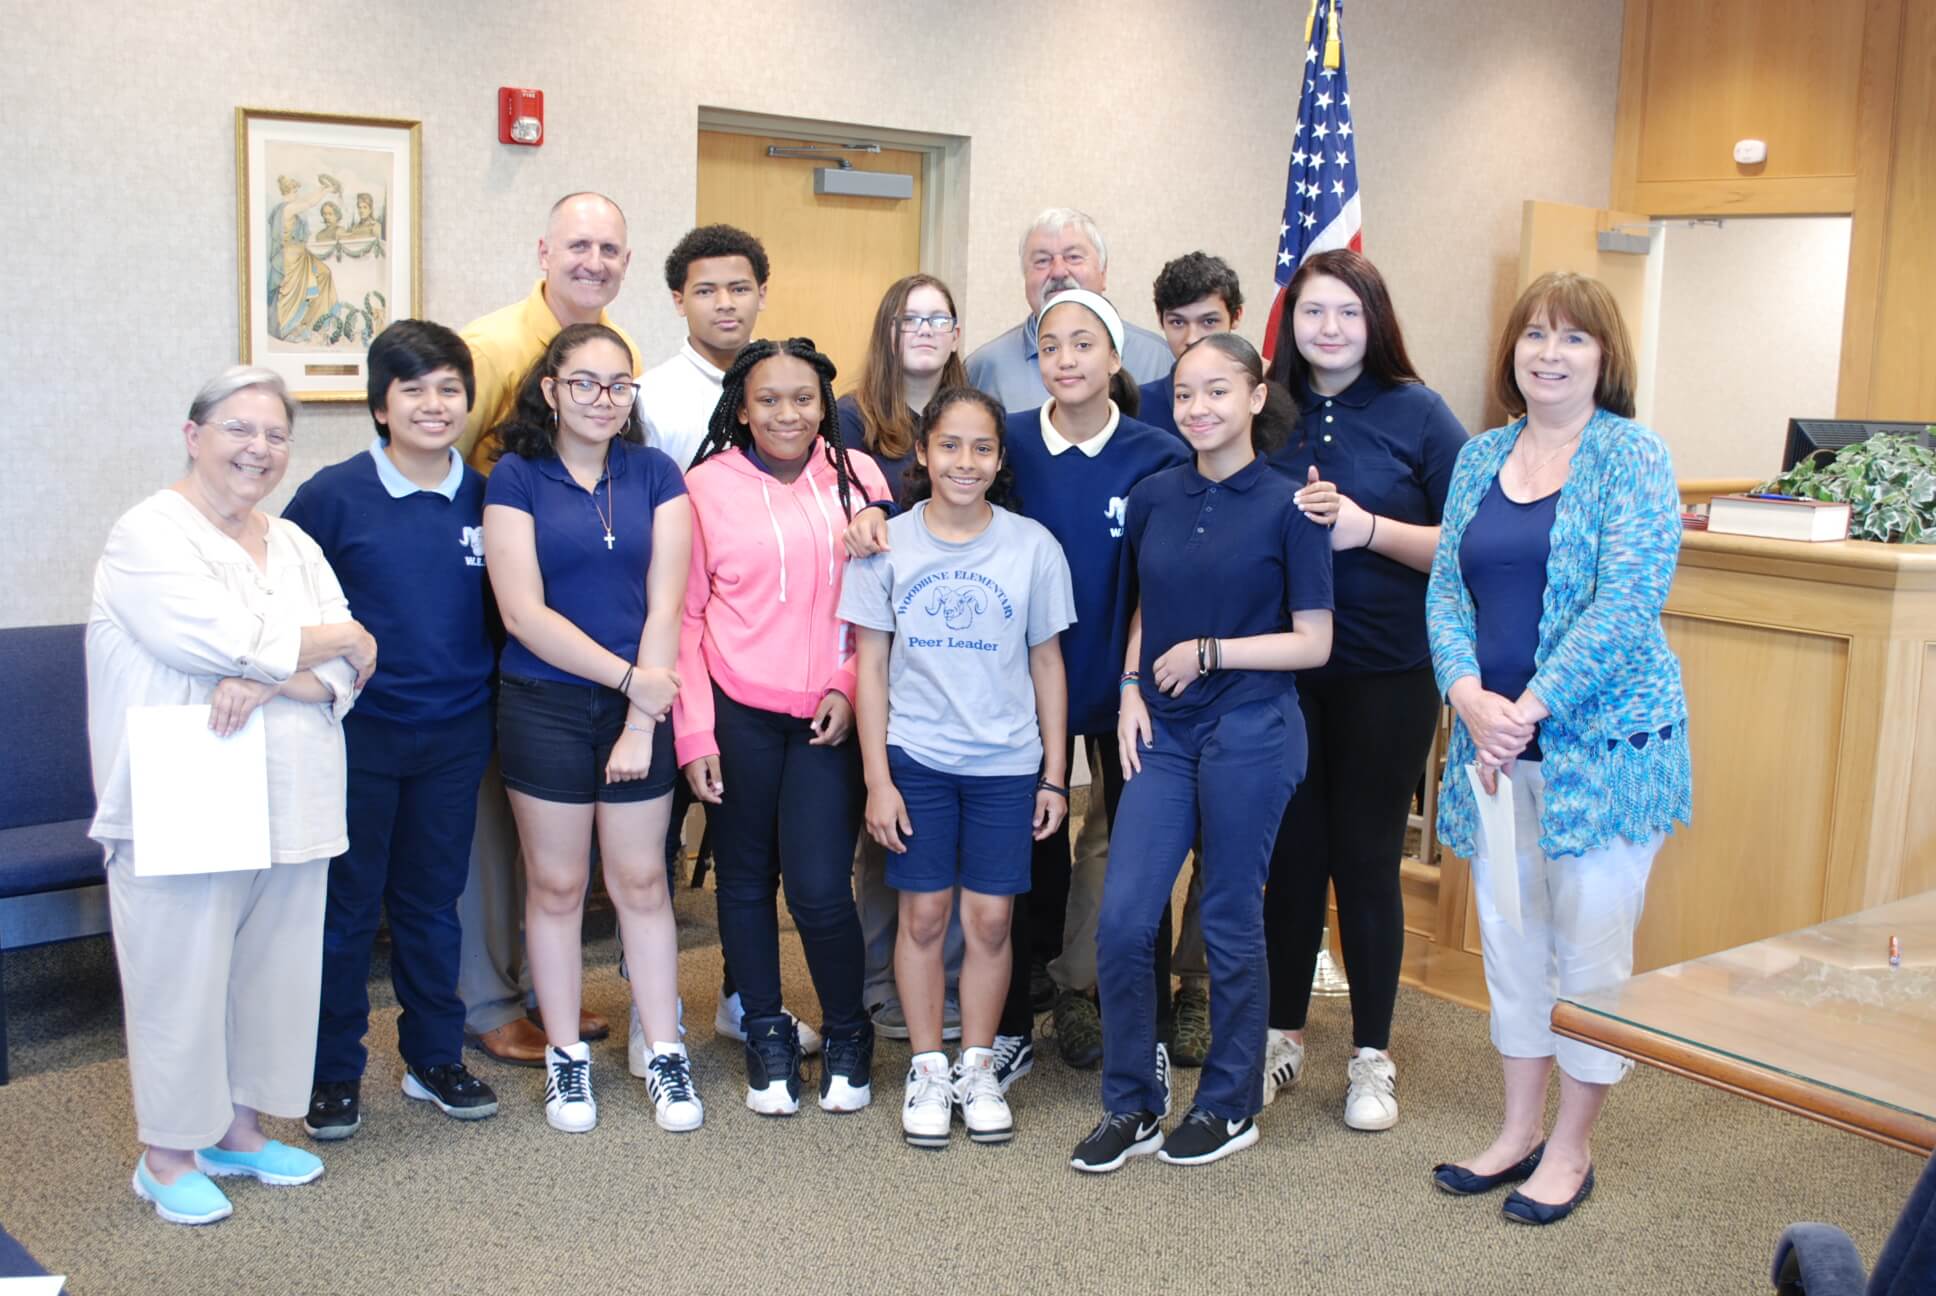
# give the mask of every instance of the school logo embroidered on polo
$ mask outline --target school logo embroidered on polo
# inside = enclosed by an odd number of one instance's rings
[[[485,566],[484,549],[484,531],[482,525],[463,527],[460,534],[460,545],[470,551],[465,558],[466,565],[476,567]]]
[[[1105,509],[1105,516],[1109,523],[1109,533],[1112,538],[1121,538],[1124,533],[1126,510],[1126,498],[1113,495]]]

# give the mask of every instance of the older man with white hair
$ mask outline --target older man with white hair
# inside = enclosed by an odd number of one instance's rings
[[[1037,360],[1036,321],[1043,303],[1057,292],[1078,288],[1105,293],[1108,253],[1102,231],[1086,213],[1072,208],[1048,208],[1038,215],[1023,235],[1019,249],[1029,313],[1026,320],[976,349],[965,361],[971,384],[995,396],[1008,410],[1017,411],[1041,407],[1046,397]],[[1162,335],[1127,323],[1122,362],[1137,384],[1152,382],[1168,374],[1174,359]]]

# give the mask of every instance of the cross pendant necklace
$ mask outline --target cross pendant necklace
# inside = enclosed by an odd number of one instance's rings
[[[614,550],[615,538],[613,530],[615,515],[608,451],[608,459],[605,472],[605,481],[607,492],[606,508],[600,510],[596,496],[596,486],[589,494],[595,510],[603,528],[603,540],[608,551]]]

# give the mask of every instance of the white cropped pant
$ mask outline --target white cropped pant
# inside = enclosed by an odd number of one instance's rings
[[[1539,762],[1520,762],[1511,769],[1521,931],[1514,931],[1500,914],[1495,900],[1496,864],[1482,839],[1472,863],[1474,893],[1478,903],[1486,981],[1491,1001],[1491,1040],[1505,1057],[1532,1058],[1554,1057],[1562,1072],[1581,1082],[1611,1085],[1625,1076],[1633,1064],[1619,1055],[1553,1034],[1550,1022],[1556,997],[1586,992],[1622,980],[1632,972],[1634,935],[1641,916],[1647,879],[1664,835],[1636,844],[1617,837],[1607,846],[1576,855],[1548,857],[1538,844],[1545,785]]]
[[[130,845],[120,842],[108,864],[112,929],[123,992],[130,1074],[139,1139],[149,1146],[186,1150],[210,1147],[229,1129],[237,1105],[282,1118],[305,1114],[313,1079],[321,973],[322,935],[329,862],[325,859],[248,871],[149,877],[135,876]]]

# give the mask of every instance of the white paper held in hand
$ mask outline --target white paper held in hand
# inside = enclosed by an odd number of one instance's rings
[[[1523,933],[1521,916],[1513,782],[1505,771],[1496,771],[1496,792],[1486,793],[1478,765],[1474,763],[1464,767],[1478,807],[1488,885],[1493,906],[1513,931]]]
[[[225,739],[210,732],[208,705],[131,707],[127,725],[134,827],[134,865],[137,876],[192,874],[264,868],[270,863],[265,733],[261,710],[252,713],[241,729]]]

